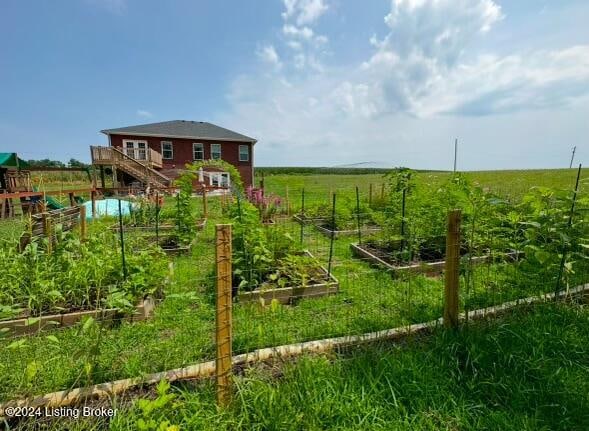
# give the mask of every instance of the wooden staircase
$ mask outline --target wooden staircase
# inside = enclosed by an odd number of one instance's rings
[[[119,149],[115,147],[109,147],[91,146],[92,163],[95,165],[103,165],[112,166],[117,169],[126,173],[144,184],[156,188],[163,188],[170,187],[172,183],[171,179],[154,169],[154,167],[162,167],[162,161],[161,154],[151,149],[147,149],[145,155],[145,160],[139,160],[129,156]]]

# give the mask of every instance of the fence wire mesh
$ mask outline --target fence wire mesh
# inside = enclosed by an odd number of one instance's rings
[[[18,283],[4,275],[2,281],[5,293],[10,282],[21,287],[23,294],[11,304],[6,294],[0,297],[4,321],[10,309],[38,310],[30,315],[33,327],[43,315],[69,312],[67,301],[51,297],[69,290],[97,296],[96,287],[111,288],[109,284],[88,285],[100,274],[116,274],[128,289],[150,287],[134,294],[136,299],[150,294],[155,300],[155,310],[148,319],[101,318],[106,301],[83,301],[72,311],[101,310],[91,319],[85,317],[71,327],[56,326],[15,338],[5,330],[0,342],[0,402],[7,400],[169,370],[216,359],[216,275],[215,223],[232,223],[232,354],[237,355],[258,349],[327,338],[358,335],[440,319],[444,310],[447,209],[462,208],[459,250],[459,311],[463,313],[584,285],[589,279],[587,247],[586,196],[577,196],[577,207],[572,207],[573,193],[536,190],[526,199],[509,200],[499,194],[488,195],[465,187],[429,190],[425,198],[399,180],[357,187],[353,184],[279,185],[266,180],[266,188],[227,196],[207,196],[207,223],[182,240],[174,228],[164,228],[179,206],[176,196],[165,198],[155,242],[155,215],[135,213],[123,228],[129,276],[123,281],[120,238],[115,221],[89,223],[89,241],[104,242],[98,253],[80,252],[85,246],[75,242],[55,251],[65,261],[31,256],[25,273],[8,272],[13,262],[4,260],[5,273],[24,278]],[[115,289],[103,297],[132,317],[135,304]],[[49,264],[73,269],[58,281],[28,275],[60,272]],[[18,259],[13,239],[3,239],[4,259]],[[202,195],[192,199],[188,210],[204,220]],[[178,254],[158,252],[157,246],[178,245]],[[52,307],[36,304],[31,294],[41,295]]]

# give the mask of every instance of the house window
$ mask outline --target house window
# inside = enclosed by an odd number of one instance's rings
[[[216,160],[221,159],[221,144],[211,144],[211,159]]]
[[[204,160],[204,145],[201,143],[193,143],[193,160]]]
[[[147,141],[137,140],[123,140],[124,152],[127,156],[137,160],[147,160]]]
[[[249,153],[249,146],[247,145],[239,145],[239,161],[242,162],[248,162],[250,158]]]
[[[168,160],[174,159],[173,158],[173,146],[172,142],[168,141],[161,141],[161,150],[162,158]]]

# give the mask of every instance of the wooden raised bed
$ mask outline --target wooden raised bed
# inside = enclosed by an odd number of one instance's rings
[[[394,273],[403,273],[424,274],[430,276],[437,276],[441,275],[445,268],[445,260],[427,261],[408,264],[402,264],[396,265],[385,260],[358,244],[354,243],[349,244],[353,255],[365,259],[375,265],[381,266]],[[487,255],[472,257],[471,262],[476,265],[489,261],[496,258],[488,253]],[[515,260],[524,254],[520,252],[510,252],[505,254],[508,258]]]
[[[325,222],[326,218],[322,217],[308,217],[304,215],[298,214],[297,214],[293,216],[293,220],[294,220],[300,224],[307,225]]]
[[[153,233],[155,230],[155,225],[145,226],[140,226],[128,225],[123,227],[124,231]],[[165,224],[158,226],[158,231],[167,232],[176,229],[176,225]],[[195,221],[195,225],[197,230],[202,230],[206,226],[207,218],[203,218]],[[111,226],[111,230],[119,231],[119,225],[118,224]]]
[[[162,250],[168,255],[174,256],[179,255],[191,253],[190,252],[194,243],[194,240],[187,244],[177,244],[179,243],[171,244],[166,244],[166,240],[170,240],[170,237],[159,237],[159,245]],[[155,240],[155,236],[151,239]]]
[[[318,224],[314,226],[320,231],[320,232],[329,237],[334,236],[334,238],[345,236],[350,236],[358,234],[358,229],[348,230],[338,230],[334,231],[322,225]],[[381,227],[368,225],[366,226],[362,226],[360,230],[361,234],[370,234],[375,233],[380,231]]]
[[[148,319],[153,315],[153,311],[155,307],[155,301],[151,298],[146,298],[139,303],[132,314],[128,315],[123,314],[119,309],[113,308],[82,311],[67,313],[0,321],[0,332],[4,333],[9,337],[14,337],[31,334],[42,331],[56,328],[73,326],[86,317],[91,317],[99,321],[113,321],[117,320],[134,322]]]
[[[326,282],[304,286],[289,287],[281,288],[258,290],[247,292],[238,293],[237,295],[239,302],[259,302],[261,297],[267,304],[275,299],[282,304],[293,304],[296,300],[304,298],[321,297],[338,293],[339,289],[339,282],[333,274],[328,274],[327,269],[320,265],[319,266],[327,281]],[[311,253],[307,251],[304,253],[313,258]]]

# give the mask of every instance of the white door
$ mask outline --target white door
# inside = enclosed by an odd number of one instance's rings
[[[147,141],[131,140],[124,140],[124,146],[125,154],[134,159],[139,160],[147,160]]]
[[[214,187],[224,187],[226,188],[230,187],[230,177],[229,173],[222,172],[224,173],[214,173],[210,175],[210,185]]]

